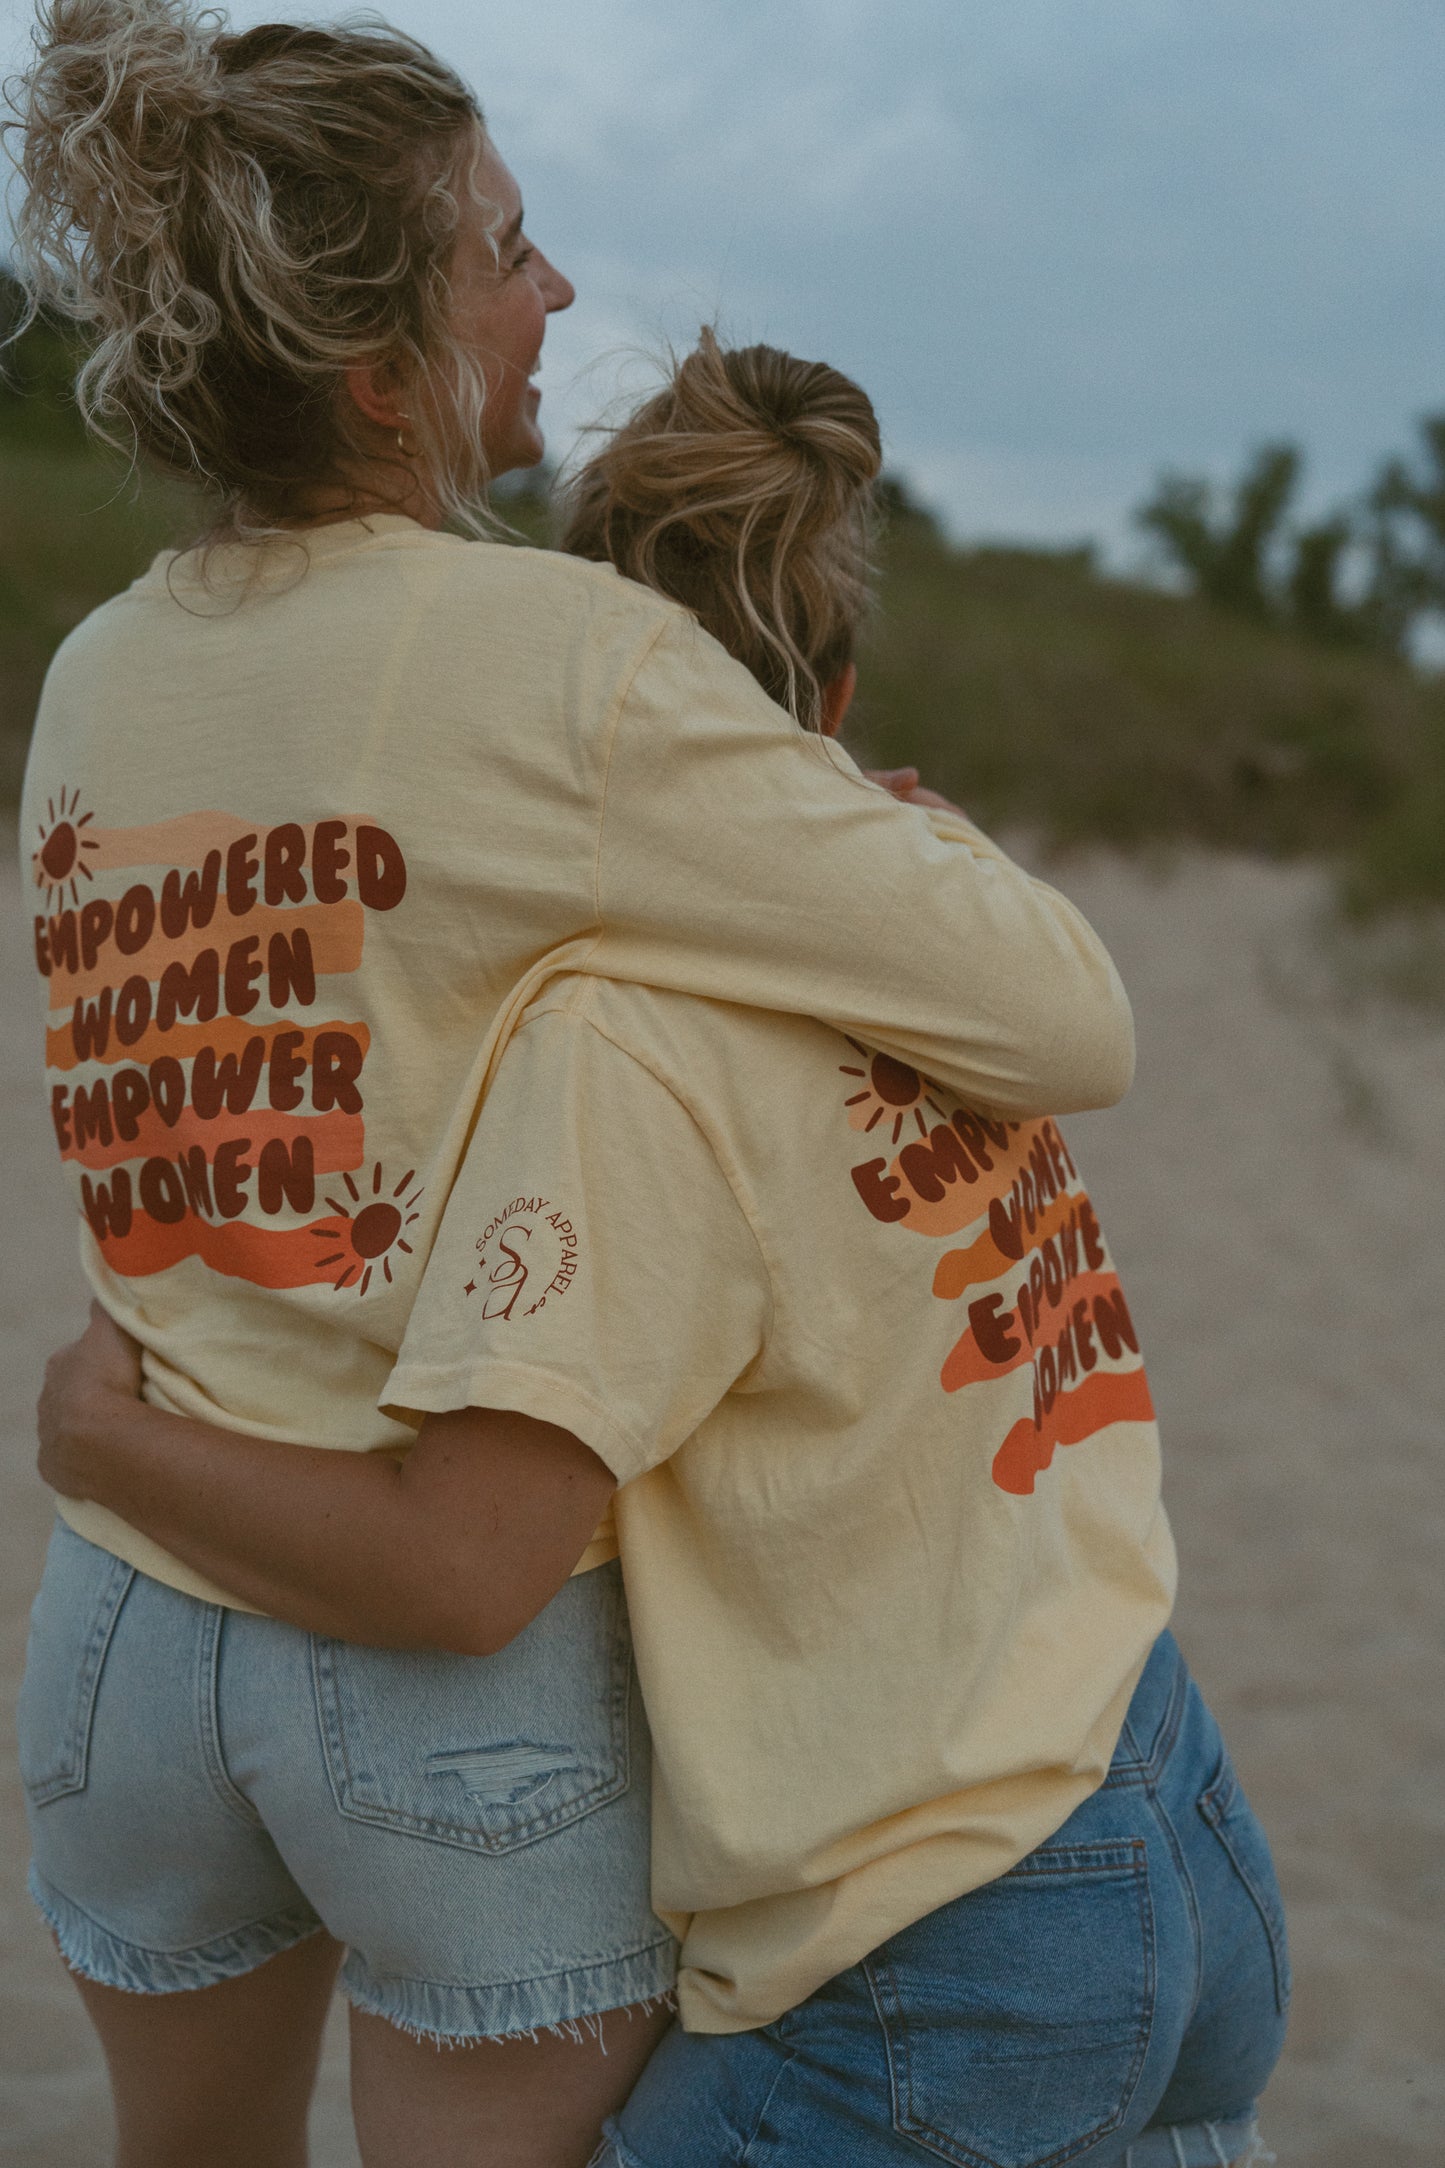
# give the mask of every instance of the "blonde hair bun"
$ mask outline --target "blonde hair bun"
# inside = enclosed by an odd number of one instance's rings
[[[695,350],[674,366],[668,384],[615,429],[567,491],[563,549],[610,563],[683,604],[807,727],[818,727],[822,689],[851,658],[854,634],[869,601],[872,493],[883,459],[876,413],[860,387],[836,370],[763,345],[729,349],[705,326]]]
[[[447,268],[480,139],[481,113],[465,84],[421,45],[377,20],[329,27],[270,23],[233,35],[220,14],[186,0],[41,0],[30,68],[7,87],[23,191],[15,223],[15,261],[34,308],[49,307],[84,325],[92,347],[76,384],[81,409],[97,433],[214,489],[233,532],[266,532],[301,516],[318,487],[334,485],[356,451],[355,422],[339,392],[347,367],[390,361],[405,379],[426,378],[439,419],[425,448],[449,510],[479,486],[481,378],[451,336]],[[444,486],[453,469],[459,473],[455,504]]]

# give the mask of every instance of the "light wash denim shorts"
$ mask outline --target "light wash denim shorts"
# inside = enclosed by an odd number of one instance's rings
[[[1106,1782],[1050,1839],[1007,1874],[910,1925],[769,2027],[731,2035],[666,2034],[590,2164],[592,2168],[979,2168],[1218,2168],[1265,2159],[1255,2107],[1283,2044],[1290,1974],[1282,1906],[1267,1841],[1240,1787],[1216,1725],[1168,1632],[1156,1644],[1137,1687]]]
[[[677,1950],[649,1904],[649,1751],[618,1564],[574,1577],[524,1633],[495,1657],[383,1651],[315,1637],[275,1621],[202,1603],[149,1579],[57,1523],[35,1605],[19,1716],[20,1756],[32,1836],[31,1890],[72,1968],[105,1985],[149,1994],[199,1988],[242,1974],[323,1927],[348,1947],[341,1981],[351,2003],[421,2037],[458,2041],[563,2027],[670,1992]]]

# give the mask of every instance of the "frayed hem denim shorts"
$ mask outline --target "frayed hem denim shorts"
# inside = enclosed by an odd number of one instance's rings
[[[451,2043],[563,2028],[671,1993],[677,1950],[649,1903],[650,1753],[618,1564],[576,1576],[506,1650],[487,1658],[372,1649],[315,1637],[276,1621],[206,1604],[155,1582],[57,1523],[35,1607],[19,1715],[20,1757],[32,1838],[31,1890],[72,1969],[104,1985],[151,1994],[198,1988],[241,1975],[322,1928],[348,1947],[341,1982],[351,2003],[417,2036]]]

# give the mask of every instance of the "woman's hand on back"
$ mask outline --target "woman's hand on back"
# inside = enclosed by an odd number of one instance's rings
[[[58,1350],[48,1361],[37,1412],[40,1447],[37,1464],[42,1480],[59,1495],[79,1498],[87,1495],[90,1457],[98,1439],[103,1439],[105,1411],[118,1400],[132,1401],[139,1397],[141,1385],[141,1351],[138,1344],[122,1331],[98,1304],[92,1303],[89,1325],[79,1338]]]
[[[865,777],[887,791],[901,802],[939,810],[967,819],[963,809],[937,792],[921,785],[919,771],[910,766],[896,769],[862,770]]]

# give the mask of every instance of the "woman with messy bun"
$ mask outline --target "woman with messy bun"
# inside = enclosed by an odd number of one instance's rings
[[[102,437],[213,492],[217,536],[259,537],[371,505],[382,478],[388,502],[475,523],[487,472],[536,461],[542,446],[527,429],[525,379],[503,340],[489,357],[459,301],[481,302],[481,284],[524,255],[530,336],[540,345],[542,313],[570,304],[568,284],[504,225],[500,167],[468,88],[420,45],[382,27],[341,31],[274,24],[231,35],[183,0],[53,0],[41,10],[37,61],[22,88],[16,247],[34,300],[82,324],[91,348],[76,384],[82,413]]]
[[[1155,2168],[1259,2158],[1255,2103],[1280,2049],[1288,1979],[1279,1895],[1267,1846],[1167,1625],[1174,1575],[1151,1399],[1129,1308],[1073,1157],[1053,1121],[997,1120],[906,1066],[814,1022],[596,978],[554,981],[521,1017],[490,1085],[407,1331],[398,1374],[469,1357],[544,1418],[583,1403],[607,1412],[618,1538],[656,1764],[653,1900],[680,1937],[679,2018],[614,2119],[590,2168],[893,2167],[929,2155]],[[728,351],[707,331],[658,394],[605,439],[570,488],[562,544],[671,595],[809,728],[836,733],[855,688],[880,437],[867,395],[839,372],[760,346]],[[529,1332],[523,1385],[509,1325],[470,1326],[452,1293],[487,1185],[518,1188],[527,1176],[566,1199],[589,1269]]]
[[[639,482],[637,555],[614,565],[490,540],[486,482],[541,455],[536,368],[548,319],[573,290],[526,236],[519,193],[466,87],[429,52],[381,25],[228,31],[181,0],[50,0],[14,101],[20,266],[38,303],[70,313],[92,341],[78,395],[98,430],[211,492],[213,522],[70,636],[47,678],[22,809],[54,1128],[100,1313],[81,1351],[54,1363],[42,1409],[42,1463],[61,1513],[35,1612],[21,1723],[36,1894],[107,2048],[126,2164],[299,2162],[320,2024],[338,1965],[352,2010],[353,2102],[365,2161],[580,2163],[658,2034],[684,1919],[647,1880],[648,1759],[611,1502],[619,1480],[700,1420],[711,1371],[644,1356],[684,1298],[734,1361],[738,1315],[762,1332],[751,1237],[721,1223],[673,1257],[690,1212],[695,1134],[675,1105],[579,1098],[566,1132],[639,1187],[641,1248],[619,1281],[583,1190],[522,1167],[478,1127],[548,1020],[606,984],[802,1032],[845,1031],[847,1061],[895,1091],[911,1076],[1000,1122],[1117,1097],[1130,1069],[1129,1013],[1107,958],[1077,914],[949,811],[901,804],[797,728],[830,713],[822,583],[844,597],[863,468],[838,479],[824,403],[770,415],[763,432],[795,477],[738,540],[735,621],[768,651],[759,676],[665,592],[664,557],[688,546]],[[581,1390],[536,1351],[606,1292],[632,1360],[669,1385],[667,1411]],[[853,1173],[868,1225],[892,1177]],[[663,1222],[646,1186],[678,1156]],[[824,616],[795,614],[790,564]]]

